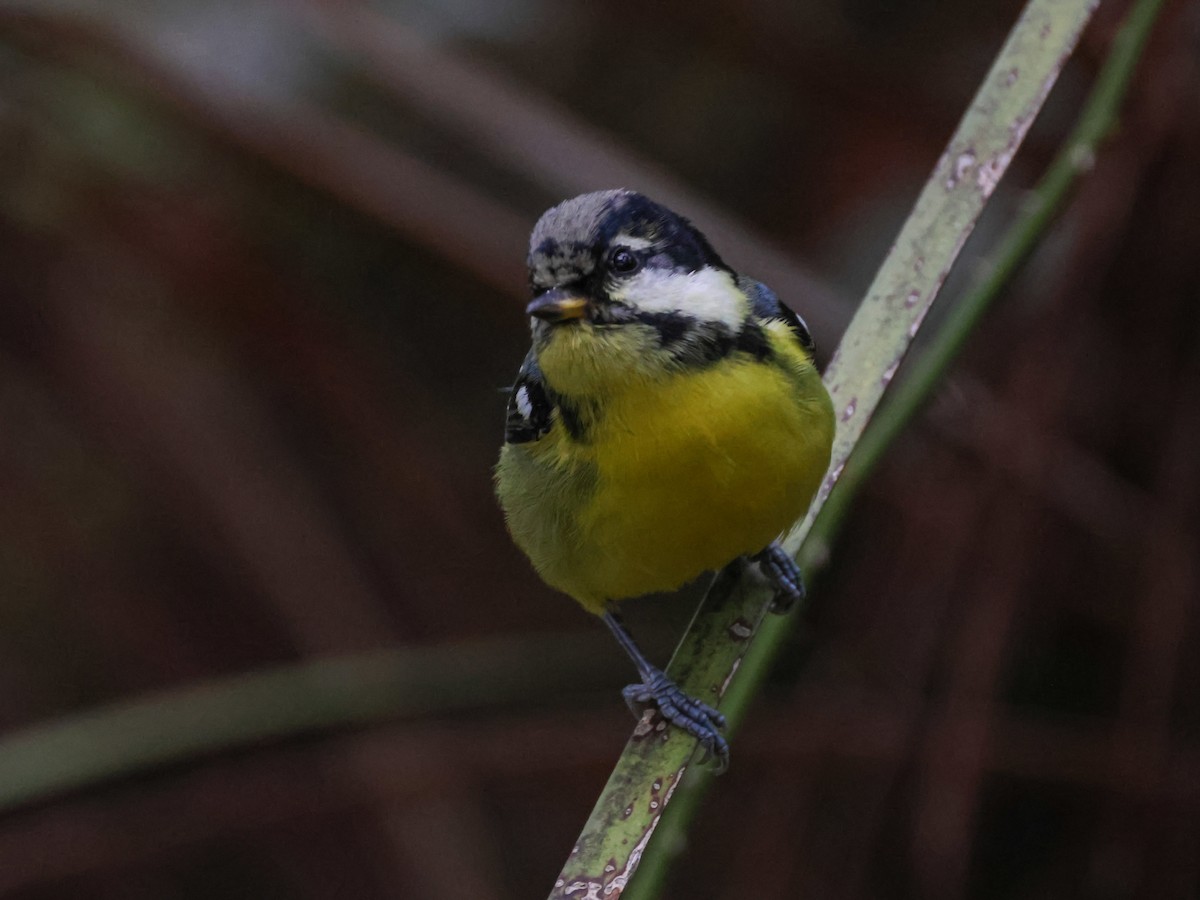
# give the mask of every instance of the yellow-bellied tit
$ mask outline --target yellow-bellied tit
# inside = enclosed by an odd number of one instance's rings
[[[497,491],[511,534],[546,582],[601,616],[636,665],[642,680],[623,692],[632,710],[653,702],[665,718],[695,737],[723,768],[729,755],[718,710],[685,694],[641,653],[615,610],[618,600],[671,589],[744,556],[757,561],[775,590],[774,608],[782,611],[804,595],[802,575],[776,539],[804,514],[828,467],[834,427],[832,405],[814,363],[812,339],[804,322],[764,285],[734,272],[689,221],[634,191],[614,190],[576,196],[545,212],[532,231],[528,262],[532,293],[532,346],[510,391],[504,444],[496,471]]]

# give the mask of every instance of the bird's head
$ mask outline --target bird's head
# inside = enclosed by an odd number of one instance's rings
[[[733,274],[705,238],[689,221],[640,194],[625,189],[585,194],[557,205],[542,216],[532,231],[528,264],[533,298],[527,308],[533,324],[534,345],[546,375],[560,384],[579,378],[603,382],[608,374],[664,370],[685,355],[693,337],[718,329],[729,335],[739,330],[748,313],[748,303]]]

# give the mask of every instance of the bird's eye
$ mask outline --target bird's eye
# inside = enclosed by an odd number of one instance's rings
[[[617,247],[610,256],[609,265],[612,271],[621,274],[629,274],[637,270],[640,266],[640,260],[634,253],[627,248],[623,247]]]

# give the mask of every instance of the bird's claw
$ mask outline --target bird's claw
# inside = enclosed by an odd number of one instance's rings
[[[804,600],[806,591],[801,571],[791,556],[787,554],[777,542],[773,542],[753,558],[776,592],[771,603],[771,612],[781,614],[788,612],[797,603]]]
[[[646,682],[627,686],[623,691],[624,699],[635,716],[640,717],[646,706],[654,705],[664,719],[694,737],[704,751],[703,763],[715,757],[717,763],[717,773],[723,772],[729,765],[729,744],[720,732],[726,727],[726,719],[718,710],[688,695],[661,671],[652,670]]]

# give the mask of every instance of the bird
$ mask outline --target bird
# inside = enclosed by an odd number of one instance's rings
[[[546,210],[532,230],[527,261],[532,299],[528,304],[532,344],[508,393],[504,441],[495,470],[496,490],[509,532],[544,581],[604,620],[642,679],[624,689],[624,698],[636,716],[652,705],[669,722],[691,735],[722,771],[730,761],[725,718],[715,707],[687,694],[641,652],[619,611],[622,600],[671,590],[742,559],[756,562],[774,590],[771,610],[782,613],[805,595],[802,573],[778,540],[805,513],[829,466],[834,429],[833,407],[815,363],[813,339],[805,322],[764,284],[733,271],[691,221],[635,191],[620,189],[586,193]]]

